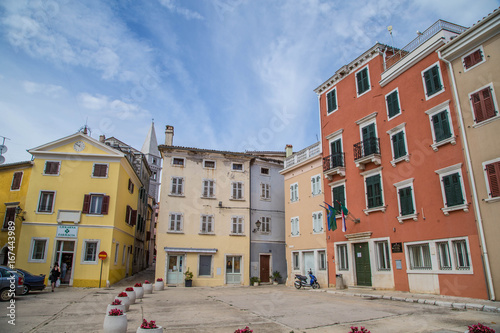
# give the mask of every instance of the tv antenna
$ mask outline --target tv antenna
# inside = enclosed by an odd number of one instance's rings
[[[393,37],[392,32],[393,28],[391,24],[390,26],[387,27],[388,32],[390,33],[391,39],[391,44],[393,51],[393,56],[394,54],[394,48]]]
[[[10,140],[9,138],[2,136],[0,136],[3,140],[2,144],[0,146],[0,164],[3,164],[5,161],[5,157],[3,156],[8,150],[7,146],[5,144],[5,139]]]

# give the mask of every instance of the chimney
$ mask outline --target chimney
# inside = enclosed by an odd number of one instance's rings
[[[165,145],[169,146],[173,146],[174,127],[170,125],[167,125],[165,131]]]
[[[105,137],[106,139],[105,135],[100,135],[99,137],[99,141],[102,143],[106,142],[105,141]]]
[[[285,154],[286,152],[285,156],[288,157],[292,155],[293,153],[293,146],[291,144],[287,144],[285,148]]]

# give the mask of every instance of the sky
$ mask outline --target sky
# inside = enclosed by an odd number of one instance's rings
[[[28,0],[1,0],[0,5],[0,136],[4,137],[8,151],[3,155],[8,163],[32,159],[27,150],[73,134],[87,124],[93,138],[113,136],[140,150],[153,120],[159,144],[163,144],[165,125],[174,125],[174,145],[209,149],[234,151],[257,150],[283,151],[286,144],[292,144],[295,152],[318,141],[320,137],[318,95],[313,91],[339,69],[378,42],[401,48],[439,19],[469,27],[500,6],[500,0],[476,0],[472,6],[469,0],[367,1],[287,0],[118,0],[114,1]],[[392,39],[387,30],[388,25],[393,26]]]

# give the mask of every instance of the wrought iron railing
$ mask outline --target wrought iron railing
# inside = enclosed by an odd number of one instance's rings
[[[344,167],[345,165],[344,161],[345,155],[344,151],[340,153],[335,153],[323,158],[323,171],[326,172],[329,170],[339,167]]]
[[[380,154],[380,139],[375,137],[372,137],[357,143],[353,145],[354,155],[354,160],[357,160],[364,157],[374,154]]]

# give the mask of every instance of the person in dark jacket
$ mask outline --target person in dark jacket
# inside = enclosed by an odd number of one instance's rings
[[[56,286],[56,283],[59,278],[61,274],[61,271],[59,266],[57,262],[56,262],[51,270],[49,280],[51,281],[52,291],[53,293]]]

